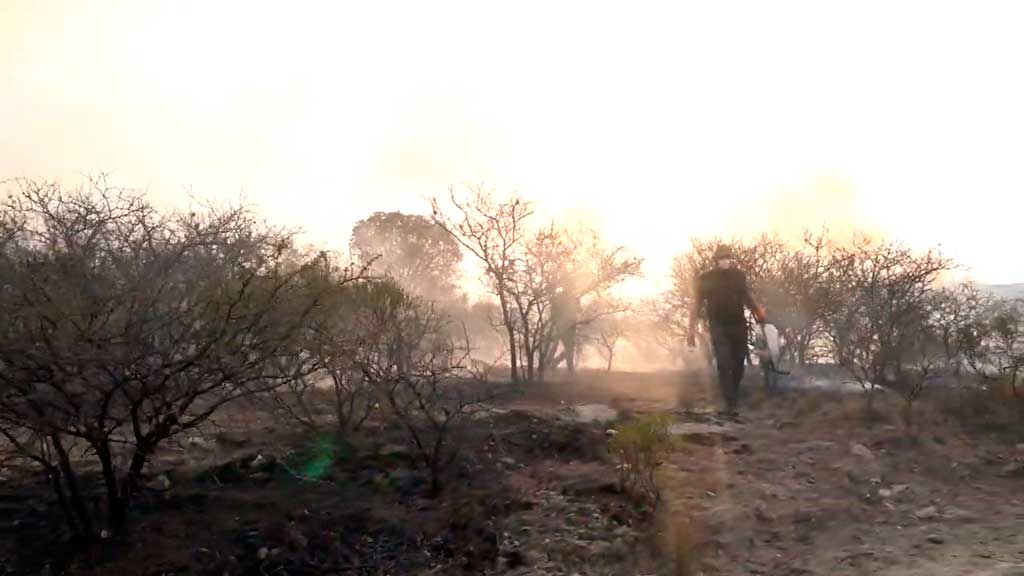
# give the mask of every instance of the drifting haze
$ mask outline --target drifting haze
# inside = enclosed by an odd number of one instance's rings
[[[940,245],[984,282],[1003,283],[1024,279],[1024,262],[1010,253],[1007,241],[1024,205],[1024,80],[1015,71],[1024,52],[1020,3],[864,2],[841,5],[820,2],[623,4],[621,11],[587,4],[388,3],[68,2],[13,0],[0,6],[0,178],[23,176],[77,180],[80,174],[111,170],[117,183],[146,188],[164,202],[184,202],[186,186],[202,197],[236,198],[241,191],[279,222],[302,226],[315,241],[344,246],[353,223],[377,210],[427,211],[426,198],[461,182],[484,182],[537,200],[543,214],[582,219],[646,258],[650,291],[661,287],[672,257],[691,235],[744,234],[776,227],[785,233],[827,222],[833,228],[881,231],[918,247]]]

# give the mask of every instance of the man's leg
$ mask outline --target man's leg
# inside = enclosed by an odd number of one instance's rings
[[[731,397],[735,400],[730,411],[736,411],[738,407],[740,396],[740,389],[745,370],[745,362],[749,352],[746,335],[746,331],[745,327],[730,330],[729,338],[732,351],[733,368],[731,372]]]
[[[733,383],[735,364],[733,357],[731,343],[726,331],[718,326],[710,326],[710,332],[717,368],[719,386],[726,410],[731,411],[735,409],[736,399],[733,394],[734,388]]]

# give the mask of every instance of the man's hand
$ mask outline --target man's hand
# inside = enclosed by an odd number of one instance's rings
[[[767,315],[763,306],[757,306],[754,311],[755,318],[758,324],[763,325],[768,323]]]

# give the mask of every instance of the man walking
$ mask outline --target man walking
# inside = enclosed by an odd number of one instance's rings
[[[730,247],[722,245],[716,248],[714,255],[715,268],[703,273],[696,279],[687,342],[691,348],[695,346],[695,337],[698,319],[703,309],[706,314],[714,355],[716,360],[719,384],[727,411],[733,416],[737,415],[740,384],[743,377],[745,360],[748,354],[747,327],[744,308],[749,308],[758,323],[765,324],[766,318],[763,308],[756,303],[750,290],[744,272],[735,267],[734,254]]]

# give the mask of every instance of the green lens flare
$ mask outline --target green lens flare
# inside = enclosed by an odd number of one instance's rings
[[[302,475],[309,478],[320,479],[326,476],[333,464],[335,459],[336,447],[330,438],[325,437],[321,437],[317,439],[313,453],[313,459],[304,465],[301,469]]]

